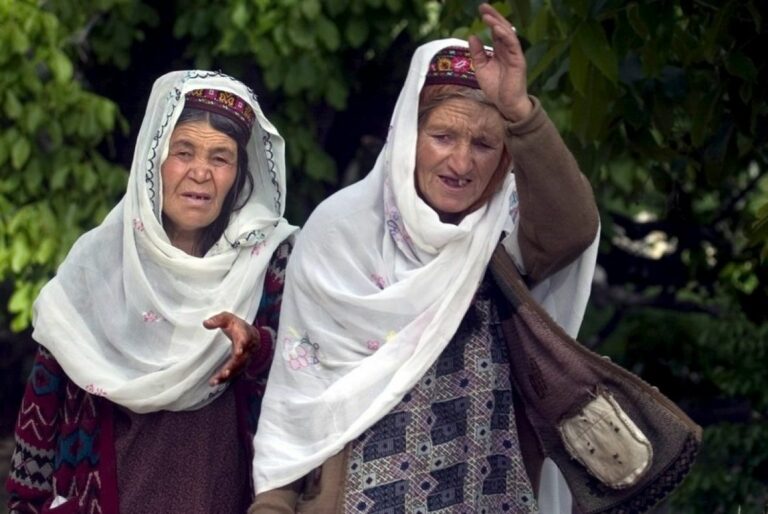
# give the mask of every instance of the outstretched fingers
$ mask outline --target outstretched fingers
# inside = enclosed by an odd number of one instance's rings
[[[244,320],[229,312],[222,312],[208,319],[203,322],[204,327],[210,329],[221,329],[232,342],[232,352],[229,359],[210,381],[210,385],[217,385],[234,377],[246,366],[252,352],[260,342],[258,331]]]

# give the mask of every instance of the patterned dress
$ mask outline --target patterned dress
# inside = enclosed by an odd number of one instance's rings
[[[504,513],[527,514],[538,512],[530,483],[523,465],[513,411],[508,352],[501,334],[492,281],[486,277],[454,337],[426,374],[393,410],[352,443],[345,490],[345,512],[379,514],[476,513],[493,514]]]

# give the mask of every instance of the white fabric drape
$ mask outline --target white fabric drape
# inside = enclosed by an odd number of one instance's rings
[[[161,410],[190,410],[202,407],[218,395],[226,386],[210,387],[208,381],[229,356],[232,344],[220,330],[206,330],[201,321],[225,309],[249,321],[254,319],[261,297],[266,270],[273,251],[296,230],[283,219],[285,192],[284,141],[263,114],[252,91],[240,82],[218,72],[180,71],[164,75],[155,82],[138,138],[125,196],[100,225],[80,237],[60,267],[56,276],[44,287],[34,305],[33,338],[51,352],[67,374],[79,387],[139,413]],[[172,246],[161,224],[162,185],[160,167],[168,153],[169,137],[184,105],[186,91],[203,88],[213,88],[234,93],[251,105],[257,115],[247,149],[255,189],[245,207],[233,214],[223,236],[203,258],[193,257]]]
[[[259,493],[288,483],[308,473],[388,413],[427,371],[451,339],[469,306],[503,232],[508,233],[510,253],[520,262],[517,240],[517,195],[512,174],[485,206],[465,217],[458,226],[440,222],[437,213],[419,198],[414,185],[418,97],[432,56],[446,46],[467,46],[465,41],[450,39],[425,44],[416,51],[393,114],[387,141],[372,171],[365,179],[333,195],[316,209],[302,231],[288,266],[277,346],[255,440],[254,479]],[[567,279],[578,284],[574,287],[549,287],[555,297],[560,289],[577,293],[579,309],[561,309],[563,326],[579,327],[591,277],[591,266],[577,263],[561,273],[578,270]]]

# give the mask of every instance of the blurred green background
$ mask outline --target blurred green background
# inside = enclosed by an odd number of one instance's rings
[[[494,3],[515,24],[527,54],[530,92],[540,98],[594,186],[602,219],[602,241],[592,299],[580,340],[655,384],[705,427],[703,450],[690,476],[658,513],[764,513],[768,502],[768,183],[767,25],[765,0],[519,0]],[[219,69],[244,81],[256,91],[265,111],[287,140],[289,220],[300,225],[315,205],[330,193],[366,175],[379,149],[413,49],[426,40],[448,36],[487,35],[476,15],[476,2],[453,0],[244,0],[151,2],[135,0],[48,1],[0,0],[0,481],[6,477],[14,419],[35,346],[30,337],[31,303],[77,237],[100,221],[121,196],[152,81],[167,70],[194,68]]]

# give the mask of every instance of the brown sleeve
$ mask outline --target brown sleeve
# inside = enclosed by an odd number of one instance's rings
[[[523,260],[529,279],[534,283],[541,281],[573,261],[594,241],[599,225],[598,212],[590,184],[581,172],[575,159],[564,143],[557,130],[536,98],[531,97],[535,108],[527,119],[507,125],[507,145],[513,160],[520,207],[520,219],[519,242]]]
[[[248,509],[247,514],[294,514],[296,511],[296,507],[303,484],[304,477],[294,482],[285,486],[267,491],[263,493],[257,494],[252,504]]]

